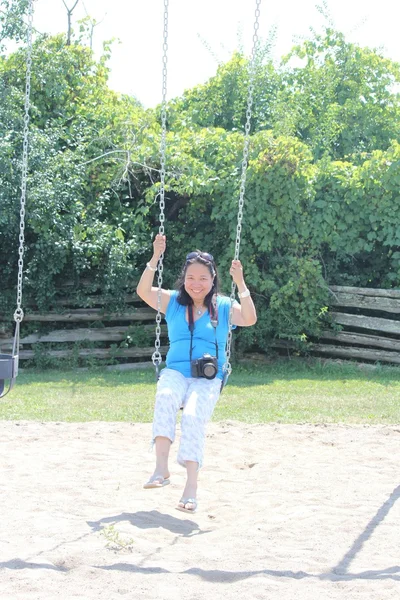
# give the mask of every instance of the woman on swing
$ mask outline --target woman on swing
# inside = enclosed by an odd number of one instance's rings
[[[194,514],[197,507],[197,485],[198,471],[202,467],[206,426],[211,417],[220,394],[223,375],[222,368],[225,362],[225,349],[229,328],[230,298],[218,295],[219,283],[214,257],[205,252],[195,251],[187,254],[177,286],[177,290],[161,290],[161,311],[165,316],[168,328],[169,348],[166,359],[166,367],[162,370],[157,386],[153,425],[153,441],[156,447],[156,464],[154,472],[143,488],[160,488],[170,483],[168,462],[170,449],[175,437],[176,417],[179,409],[183,408],[181,423],[181,436],[177,459],[187,472],[186,486],[176,509]],[[232,326],[250,326],[255,324],[257,319],[256,312],[250,293],[245,284],[241,262],[234,259],[230,269],[231,276],[237,287],[240,303],[235,302],[232,309]],[[158,233],[153,244],[153,255],[142,275],[137,288],[138,295],[152,308],[157,309],[159,288],[152,286],[159,258],[166,250],[166,237]]]

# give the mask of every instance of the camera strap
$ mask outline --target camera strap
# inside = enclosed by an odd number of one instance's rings
[[[218,346],[216,332],[216,328],[218,324],[218,311],[217,307],[216,296],[214,295],[211,303],[209,309],[210,313],[210,317],[211,323],[214,329],[216,353],[216,357],[218,360]],[[188,325],[191,336],[190,345],[190,361],[192,361],[193,341],[194,323],[193,306],[191,303],[188,307],[188,317],[189,323]]]

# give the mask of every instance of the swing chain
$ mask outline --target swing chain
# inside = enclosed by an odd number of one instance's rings
[[[238,206],[237,227],[234,256],[234,260],[239,260],[240,245],[241,241],[242,225],[244,201],[249,153],[252,111],[255,82],[257,53],[259,42],[258,37],[260,10],[261,0],[256,0],[256,5],[253,38],[253,44],[249,72],[249,82],[245,129],[244,143],[240,184]],[[232,306],[235,301],[236,291],[236,283],[232,281],[230,300],[231,300],[231,309],[229,317],[229,325],[227,342],[226,347],[226,360],[223,368],[225,382],[233,370],[230,363],[232,340]]]
[[[165,205],[165,184],[166,162],[166,137],[167,115],[166,103],[167,93],[167,62],[168,58],[167,54],[168,50],[168,6],[169,0],[164,0],[164,19],[163,42],[163,53],[162,62],[163,66],[162,71],[162,94],[161,117],[161,131],[160,154],[160,189],[159,193],[160,219],[159,234],[164,235],[164,225],[165,217],[164,213]]]
[[[30,95],[31,81],[32,59],[32,40],[33,18],[33,0],[29,0],[28,8],[27,39],[26,74],[26,82],[24,112],[23,143],[21,185],[20,208],[20,215],[18,261],[17,300],[17,307],[14,313],[14,319],[16,323],[20,323],[23,319],[24,315],[22,308],[22,293],[23,277],[24,255],[25,231],[25,212],[28,172],[28,159],[30,108]]]
[[[165,208],[165,185],[166,163],[166,140],[167,118],[167,62],[168,58],[167,54],[168,50],[168,8],[169,0],[164,0],[164,17],[163,40],[162,75],[162,93],[161,116],[161,128],[160,157],[160,189],[158,194],[159,206],[160,211],[159,216],[160,223],[159,228],[159,234],[164,236]],[[152,356],[152,361],[156,368],[157,376],[159,367],[162,361],[162,357],[160,351],[161,323],[162,318],[161,311],[161,291],[163,280],[163,259],[164,255],[162,254],[159,259],[158,264],[158,275],[157,280],[158,286],[157,305],[156,328],[155,350]]]

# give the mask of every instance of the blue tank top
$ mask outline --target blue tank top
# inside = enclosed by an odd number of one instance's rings
[[[229,322],[229,313],[231,305],[230,297],[217,296],[218,322],[216,333],[211,323],[209,312],[207,310],[194,324],[192,359],[197,359],[206,353],[216,357],[216,340],[218,345],[218,369],[217,378],[223,379],[222,368],[226,359],[225,347],[228,334]],[[174,290],[170,292],[170,299],[165,316],[168,328],[168,334],[170,346],[166,358],[166,366],[181,373],[186,377],[191,377],[190,358],[190,333],[186,316],[186,307],[177,302],[178,291]]]

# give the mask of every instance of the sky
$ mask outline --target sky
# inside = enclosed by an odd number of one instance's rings
[[[169,0],[168,39],[168,66],[167,95],[168,99],[182,94],[184,90],[204,82],[215,74],[218,64],[229,59],[235,49],[241,46],[248,55],[251,51],[256,0]],[[116,38],[120,41],[114,43],[110,63],[111,73],[109,83],[111,89],[134,96],[147,107],[156,106],[162,99],[162,53],[164,0],[79,0],[72,14],[73,25],[78,28],[77,21],[88,15],[98,23],[94,29],[93,48],[98,56],[104,40]],[[400,62],[400,39],[399,34],[400,0],[328,0],[329,12],[335,27],[344,33],[349,41],[381,50],[387,57]],[[325,21],[316,8],[323,0],[283,0],[273,3],[269,0],[261,0],[259,36],[264,40],[275,26],[277,33],[273,54],[275,60],[288,53],[292,46],[310,35],[310,27],[320,31]],[[58,33],[67,31],[67,12],[63,0],[34,0],[34,28],[40,32]],[[73,7],[75,0],[64,0],[69,9]]]

